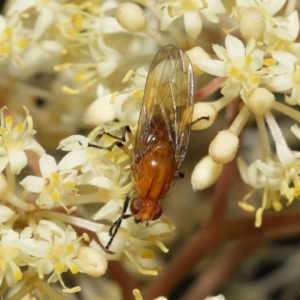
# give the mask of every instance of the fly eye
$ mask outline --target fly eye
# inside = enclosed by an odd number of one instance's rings
[[[141,198],[136,198],[131,201],[130,208],[131,212],[135,215],[139,213],[139,212],[143,206],[144,200]]]
[[[162,207],[161,206],[157,204],[155,208],[155,212],[153,217],[152,220],[156,220],[157,219],[162,215],[163,211]]]

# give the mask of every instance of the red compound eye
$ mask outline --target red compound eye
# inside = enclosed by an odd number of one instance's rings
[[[136,198],[132,200],[130,204],[130,208],[131,212],[135,215],[139,213],[139,212],[143,206],[144,202],[144,199],[140,198]]]
[[[155,220],[159,218],[162,214],[163,213],[163,209],[162,209],[161,205],[157,204],[155,208],[155,212],[153,217],[152,220]]]

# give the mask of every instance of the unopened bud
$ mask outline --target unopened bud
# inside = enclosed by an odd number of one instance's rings
[[[142,31],[146,29],[147,27],[147,20],[141,8],[136,4],[127,2],[122,4],[121,4],[116,8],[115,15],[116,19],[121,26],[128,31],[134,33]]]
[[[196,166],[192,174],[191,180],[193,189],[196,190],[201,190],[206,188],[212,185],[218,178],[222,170],[222,164],[216,164],[212,159],[210,156],[205,156]]]
[[[235,156],[238,149],[239,141],[238,137],[234,133],[229,130],[226,130],[219,132],[212,142],[211,143],[209,149],[209,154],[214,162],[220,164],[222,164],[230,162]]]
[[[256,8],[252,7],[249,7],[244,10],[241,15],[240,22],[240,30],[241,34],[245,40],[250,40],[252,37],[256,40],[261,40],[265,31],[266,27],[266,20],[262,13]]]

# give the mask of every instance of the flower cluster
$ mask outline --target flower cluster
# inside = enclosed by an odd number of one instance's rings
[[[66,272],[73,274],[80,272],[96,277],[105,274],[108,260],[120,260],[124,255],[142,274],[157,275],[160,268],[145,264],[155,257],[154,245],[164,252],[169,251],[160,239],[170,236],[174,228],[170,221],[164,217],[146,224],[135,224],[134,218],[124,218],[108,252],[104,249],[111,239],[110,228],[121,215],[125,199],[133,194],[134,184],[131,179],[129,155],[115,145],[115,136],[121,137],[124,124],[130,126],[135,135],[149,66],[158,49],[170,43],[187,52],[194,70],[196,86],[205,73],[219,77],[221,97],[211,102],[201,102],[196,92],[193,120],[210,117],[206,122],[193,122],[192,129],[198,130],[213,126],[219,112],[225,108],[237,107],[234,118],[229,127],[219,132],[210,144],[208,154],[195,167],[191,178],[194,190],[201,190],[215,183],[222,171],[224,165],[234,160],[239,149],[244,149],[240,138],[250,120],[255,119],[258,130],[261,153],[256,157],[238,157],[237,162],[241,178],[252,190],[238,203],[242,209],[256,213],[256,227],[262,225],[262,212],[272,207],[279,212],[285,203],[289,206],[300,194],[300,153],[290,149],[277,119],[277,112],[299,123],[300,117],[296,105],[300,104],[300,45],[296,40],[299,34],[299,17],[294,2],[285,0],[236,0],[235,7],[228,7],[219,0],[163,0],[151,1],[145,0],[126,2],[119,0],[108,1],[48,0],[7,0],[0,17],[0,67],[2,76],[0,80],[1,99],[9,108],[1,108],[0,115],[0,281],[2,295],[7,287],[12,298],[33,297],[65,299],[64,295],[56,291],[50,284],[59,281],[65,293],[79,292],[81,287],[68,288],[61,275]],[[201,36],[206,30],[215,42],[211,48]],[[261,205],[253,205],[249,198],[261,193]],[[294,137],[300,140],[300,128],[294,125],[290,128]],[[131,152],[133,146],[129,139],[123,143]],[[224,37],[224,43],[214,40],[213,36]],[[227,28],[221,35],[218,23]],[[60,154],[51,155],[57,146]],[[25,120],[20,121],[24,112],[19,107],[25,110]],[[140,293],[135,291],[135,298],[140,299]]]
[[[252,191],[239,203],[240,207],[249,211],[254,211],[255,207],[246,201],[257,190],[262,190],[262,205],[256,210],[256,227],[260,226],[262,222],[262,214],[264,210],[272,207],[277,211],[282,210],[282,200],[286,198],[288,206],[299,195],[297,191],[299,179],[299,155],[290,149],[274,116],[275,110],[299,122],[300,116],[298,110],[289,106],[300,104],[299,91],[298,66],[299,44],[295,41],[299,33],[299,17],[297,11],[286,12],[286,17],[276,15],[287,1],[237,1],[237,6],[233,8],[232,16],[239,20],[239,26],[240,32],[245,42],[228,33],[225,39],[225,48],[219,45],[213,45],[213,49],[218,59],[205,59],[194,62],[198,67],[208,73],[217,76],[226,78],[221,90],[223,97],[209,104],[211,112],[207,109],[208,103],[195,104],[207,112],[215,119],[215,115],[218,111],[238,98],[242,98],[242,106],[236,117],[228,129],[220,131],[210,144],[208,156],[202,159],[195,169],[192,177],[193,189],[203,189],[215,182],[222,170],[223,164],[230,162],[236,155],[240,144],[239,136],[253,113],[258,127],[261,144],[261,157],[248,165],[242,158],[237,159],[241,176],[245,183],[252,187]],[[276,156],[271,153],[272,145],[267,133],[267,126],[273,139],[276,151]],[[285,105],[280,102],[280,94],[284,94]],[[299,130],[294,125],[291,129],[294,134]]]

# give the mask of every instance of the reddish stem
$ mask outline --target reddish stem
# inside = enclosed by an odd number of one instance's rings
[[[271,239],[285,237],[296,232],[300,233],[300,213],[282,213],[280,214],[269,214],[264,217],[264,225],[259,228],[254,228],[254,217],[246,217],[215,224],[210,227],[203,228],[195,234],[186,247],[182,252],[178,254],[156,279],[144,289],[143,294],[144,300],[153,299],[158,296],[168,296],[170,293],[179,283],[195,266],[201,259],[225,243],[230,240],[241,238],[247,238],[263,237],[267,239]],[[285,228],[284,231],[277,230]]]
[[[190,289],[185,293],[181,299],[182,300],[188,299],[189,300],[200,300],[214,293],[218,288],[224,284],[229,277],[253,251],[257,249],[262,243],[263,239],[257,238],[248,238],[236,243],[229,248],[222,252],[219,257],[214,260],[212,265],[209,265],[199,279],[195,281]]]
[[[196,103],[201,101],[208,96],[212,94],[219,89],[220,89],[220,86],[225,82],[226,78],[222,78],[219,77],[215,78],[211,81],[205,86],[201,89],[195,92],[194,98],[194,102]]]

